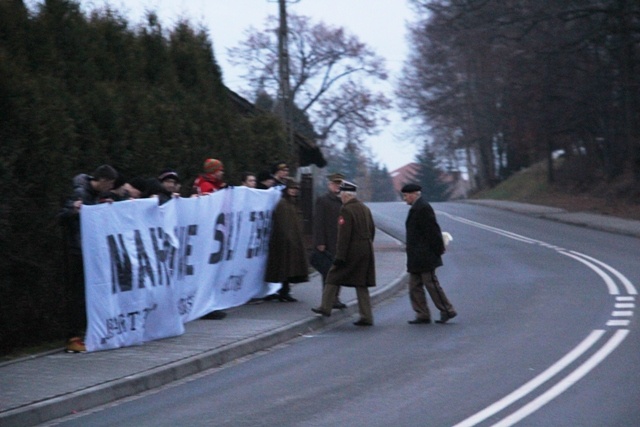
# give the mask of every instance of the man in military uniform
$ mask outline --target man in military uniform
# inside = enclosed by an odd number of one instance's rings
[[[328,191],[316,199],[314,216],[313,217],[313,236],[314,252],[311,258],[311,264],[321,273],[323,281],[322,284],[324,289],[328,272],[336,253],[336,248],[338,229],[338,220],[342,204],[340,197],[340,186],[345,177],[339,173],[334,173],[328,176]],[[341,309],[347,306],[339,300],[339,289],[333,308]]]
[[[369,292],[368,288],[376,286],[375,263],[373,247],[373,242],[375,234],[375,225],[369,208],[356,198],[356,185],[347,181],[343,181],[340,187],[340,197],[343,205],[338,220],[338,232],[335,259],[332,266],[327,275],[326,284],[323,291],[321,307],[312,308],[312,312],[326,316],[330,316],[339,286],[354,287],[357,295],[360,317],[361,318],[353,324],[357,326],[370,326],[374,324]]]
[[[441,287],[435,272],[436,268],[443,265],[441,257],[445,250],[442,234],[433,209],[429,203],[421,197],[421,187],[416,184],[407,184],[401,190],[403,197],[407,204],[411,206],[406,221],[406,235],[407,269],[410,275],[409,288],[409,296],[412,307],[416,315],[415,319],[407,321],[411,324],[431,324],[431,319],[424,288],[425,286],[436,307],[440,312],[440,319],[435,323],[445,323],[458,315]]]

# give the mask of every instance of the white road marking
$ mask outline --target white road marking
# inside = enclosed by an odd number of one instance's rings
[[[617,330],[611,339],[599,350],[577,369],[570,374],[550,389],[529,403],[499,422],[493,425],[493,427],[509,427],[536,411],[562,393],[586,375],[607,357],[612,352],[616,349],[621,342],[625,339],[630,330]]]
[[[633,315],[633,311],[613,311],[612,314],[613,317],[630,317]]]
[[[609,271],[617,277],[623,285],[629,295],[637,295],[637,291],[633,284],[623,275],[619,271],[608,265],[596,259],[584,254],[575,251],[571,251],[572,253],[587,259],[591,261],[600,265]]]
[[[558,251],[558,253],[571,257],[584,264],[590,268],[600,276],[608,287],[609,294],[613,295],[617,295],[620,293],[617,286],[613,280],[601,269],[594,264],[574,254],[562,251]]]
[[[577,346],[558,361],[543,372],[508,395],[479,412],[452,427],[471,427],[487,419],[528,394],[549,380],[573,362],[592,347],[606,332],[603,330],[594,330]]]
[[[557,246],[543,242],[500,229],[444,213],[453,220],[487,230],[506,237],[526,243],[532,244],[536,243],[546,248],[551,248],[563,255],[573,258],[596,272],[606,284],[610,295],[615,295],[617,301],[636,301],[632,295],[638,295],[635,287],[627,278],[614,268],[590,256],[574,251],[567,251]],[[626,329],[618,329],[611,339],[584,363],[547,391],[529,403],[514,412],[494,425],[494,427],[508,427],[528,416],[565,391],[587,374],[607,357],[625,339],[630,331]],[[472,427],[501,411],[508,406],[532,392],[543,383],[549,380],[594,345],[605,332],[604,330],[594,330],[584,341],[561,359],[542,373],[507,396],[459,423],[453,427]],[[613,279],[597,265],[612,273],[622,284],[625,291],[631,296],[621,296],[618,287]],[[630,320],[611,319],[605,325],[610,326],[629,326]],[[633,311],[626,311],[616,310],[612,312],[612,317],[629,317],[633,315]],[[635,304],[621,304],[617,303],[615,308],[635,308]]]
[[[620,309],[635,308],[635,304],[633,303],[616,303],[615,306],[616,309]]]
[[[629,326],[630,322],[630,320],[610,320],[605,324],[608,326]]]

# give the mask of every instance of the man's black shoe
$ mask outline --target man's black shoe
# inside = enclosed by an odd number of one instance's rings
[[[334,302],[333,309],[344,309],[348,306],[347,305],[339,301],[335,303]]]
[[[291,294],[278,294],[278,296],[277,297],[280,302],[297,302],[298,300],[290,295]]]
[[[322,316],[329,317],[331,316],[331,314],[324,311],[320,308],[311,308],[311,311],[317,314],[321,314]]]
[[[366,321],[362,319],[352,323],[354,324],[352,325],[359,326],[373,326],[373,323]]]
[[[201,319],[212,320],[219,320],[223,319],[228,315],[223,311],[219,310],[215,310],[201,317]]]
[[[436,320],[436,323],[441,324],[447,323],[450,319],[452,319],[457,316],[457,313],[455,312],[445,313],[447,312],[443,312],[442,311],[440,320]]]
[[[432,320],[428,319],[415,319],[413,320],[409,320],[408,323],[411,324],[430,324]]]

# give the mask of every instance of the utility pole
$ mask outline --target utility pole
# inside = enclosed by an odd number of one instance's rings
[[[279,95],[282,105],[287,137],[287,142],[290,152],[293,152],[295,148],[294,139],[293,112],[293,102],[290,87],[289,61],[288,46],[288,28],[287,23],[286,0],[278,0],[279,6],[278,50],[279,90]],[[300,0],[290,0],[289,3],[296,3]]]

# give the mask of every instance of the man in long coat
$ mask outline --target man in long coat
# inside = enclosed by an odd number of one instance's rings
[[[425,286],[436,307],[440,312],[440,319],[435,323],[444,323],[458,315],[449,301],[441,286],[435,273],[436,268],[443,265],[441,256],[445,253],[445,248],[440,227],[436,219],[435,212],[429,203],[421,197],[421,187],[416,184],[407,184],[401,190],[406,203],[411,206],[406,221],[406,236],[407,270],[410,274],[409,289],[410,302],[416,315],[415,319],[407,322],[411,324],[431,324],[431,318],[424,289]]]
[[[344,180],[340,187],[340,195],[343,205],[341,209],[338,221],[338,233],[335,260],[328,273],[325,287],[323,291],[321,307],[312,309],[313,312],[326,316],[330,316],[339,286],[354,287],[357,295],[360,317],[361,318],[353,324],[357,326],[370,326],[374,324],[369,291],[369,287],[376,287],[375,262],[373,244],[375,233],[375,225],[369,208],[356,198],[356,185]]]
[[[303,231],[297,202],[300,186],[295,180],[287,178],[282,197],[276,206],[273,213],[268,255],[265,274],[265,281],[273,283],[283,283],[276,297],[283,302],[297,302],[295,298],[290,295],[290,283],[296,283],[307,282],[309,270],[306,252],[303,240]]]
[[[322,284],[324,289],[328,272],[336,253],[336,249],[338,229],[338,220],[342,206],[342,202],[340,198],[340,186],[345,177],[339,173],[334,173],[328,176],[328,191],[316,199],[315,208],[313,219],[313,241],[315,249],[311,259],[311,264],[319,271],[322,276]],[[339,300],[339,290],[333,308],[341,309],[347,306]]]

